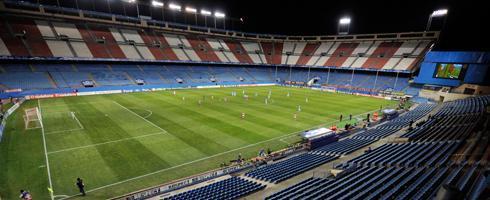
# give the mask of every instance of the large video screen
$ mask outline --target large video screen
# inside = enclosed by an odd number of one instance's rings
[[[439,63],[436,65],[436,69],[434,77],[436,78],[453,79],[461,79],[463,75],[464,70],[465,70],[467,65],[465,64],[445,63]]]

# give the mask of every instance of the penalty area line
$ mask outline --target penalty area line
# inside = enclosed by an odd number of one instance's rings
[[[150,113],[142,118],[146,118],[145,119],[149,117],[154,113],[150,110],[145,110],[149,112]]]
[[[138,136],[126,138],[121,139],[117,140],[114,140],[106,142],[99,143],[88,145],[76,147],[63,149],[59,150],[53,151],[48,152],[48,154],[53,154],[62,152],[69,151],[86,148],[98,146],[108,144],[120,142],[125,141],[142,138],[152,136],[161,134],[166,132],[158,132],[154,133]]]
[[[159,129],[163,132],[169,134],[170,134],[169,132],[157,125],[145,118],[132,111],[126,107],[122,105],[115,101],[112,102],[124,109],[136,116],[145,121],[151,125]]]
[[[43,123],[42,118],[42,110],[40,100],[39,98],[38,101],[39,113],[38,113],[40,120],[42,134],[43,144],[45,157],[47,173],[48,175],[48,180],[50,189],[53,190],[52,178],[51,177],[49,161],[47,150],[47,146],[45,132]],[[54,197],[52,192],[50,192],[50,199],[53,200],[54,200]]]
[[[254,146],[276,140],[280,140],[284,138],[290,137],[295,134],[298,134],[306,130],[323,126],[333,123],[337,122],[340,120],[335,120],[329,122],[314,126],[310,128],[284,135],[273,138],[259,142],[234,149],[223,152],[195,160],[168,168],[161,169],[156,171],[145,174],[113,183],[99,187],[86,191],[86,193],[90,193],[107,188],[118,185],[135,180],[137,180],[149,176],[156,174],[174,169],[191,164],[205,160],[223,155],[229,153]],[[117,104],[136,115],[140,117],[140,116],[114,101]],[[73,195],[65,198],[59,199],[61,200],[68,199],[79,195]],[[368,113],[379,110],[378,109],[371,111],[365,113]],[[364,114],[355,115],[359,116]]]
[[[73,131],[84,130],[83,126],[82,128],[78,128],[65,130],[54,131],[46,132],[46,135],[48,135],[60,133],[71,132]]]
[[[71,112],[74,118],[78,124],[81,129],[84,129],[84,127],[76,116],[75,113],[76,112]]]
[[[70,112],[72,116],[73,120],[75,120],[76,121],[78,126],[80,127],[71,129],[64,130],[52,131],[46,132],[46,135],[48,135],[60,133],[70,132],[75,131],[82,130],[86,129],[84,127],[76,116],[75,113],[76,112]]]
[[[280,139],[280,138],[288,136],[299,133],[300,131],[299,132],[295,132],[290,134],[277,137],[266,140],[259,142],[234,149],[223,152],[209,156],[205,157],[185,163],[177,165],[172,167],[166,168],[149,173],[145,174],[135,177],[127,179],[117,182],[103,186],[86,191],[86,193],[94,192],[95,191],[110,187],[117,185],[135,180],[149,176],[163,172],[177,168],[191,164],[201,161],[220,156],[229,153],[243,149],[255,146],[264,143]],[[73,195],[62,199],[60,200],[71,198],[79,195]]]

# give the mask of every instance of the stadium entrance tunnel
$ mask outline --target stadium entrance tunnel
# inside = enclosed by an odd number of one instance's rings
[[[313,86],[311,85],[318,83],[320,81],[320,77],[315,77],[311,79],[307,82],[308,87],[309,86]]]

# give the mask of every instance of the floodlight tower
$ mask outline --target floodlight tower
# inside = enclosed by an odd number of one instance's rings
[[[351,18],[349,17],[344,17],[339,20],[338,29],[338,34],[341,35],[348,34],[350,29]]]
[[[176,11],[172,13],[174,19],[173,19],[175,23],[177,21],[175,12],[181,12],[181,6],[177,4],[173,3],[170,3],[169,5],[169,9],[174,11]]]
[[[436,18],[439,17],[444,17],[444,22],[443,26],[444,26],[447,14],[448,14],[448,9],[438,9],[440,10],[436,10],[432,12],[429,16],[426,28],[426,31],[429,31],[431,26],[432,20],[435,16]]]
[[[139,9],[138,2],[135,0],[124,0],[122,1],[128,3],[133,4],[133,2],[136,6],[137,14],[138,19],[140,15],[139,13]],[[125,12],[125,8],[123,3],[124,14]]]
[[[181,6],[177,4],[171,3],[169,5],[169,9],[180,12],[181,10]]]
[[[200,14],[204,16],[205,27],[207,27],[207,17],[212,15],[212,12],[204,9],[201,9]]]
[[[166,21],[164,19],[164,3],[159,1],[153,0],[152,2],[152,6],[156,8],[161,8],[162,17],[162,21]]]
[[[217,11],[215,11],[214,16],[214,20],[215,28],[217,28],[217,27],[216,23],[217,19],[223,19],[223,29],[226,29],[226,27],[225,14],[221,12]]]
[[[111,8],[109,0],[106,0],[107,5],[109,10],[109,13],[113,14],[111,12]]]
[[[194,14],[195,22],[196,27],[197,25],[197,9],[192,7],[187,7],[186,6],[185,11],[190,14]]]

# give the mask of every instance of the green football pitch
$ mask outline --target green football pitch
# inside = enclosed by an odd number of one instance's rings
[[[305,89],[274,86],[269,87],[220,88],[216,89],[192,89],[168,91],[57,98],[26,101],[9,119],[0,147],[0,199],[16,199],[20,189],[28,189],[36,199],[49,199],[50,179],[55,198],[60,199],[76,195],[75,178],[80,177],[84,179],[89,199],[105,199],[217,168],[221,163],[236,159],[238,153],[247,158],[257,155],[260,149],[280,149],[300,140],[298,132],[323,125],[336,123],[341,113],[345,120],[349,114],[365,117],[365,113],[378,110],[382,107],[394,106],[397,102],[374,98],[323,92]],[[42,117],[43,128],[25,129],[24,110],[38,106]],[[265,100],[270,92],[271,96],[266,105]],[[231,92],[236,92],[237,96],[232,96]],[[293,118],[295,112],[298,119]],[[240,117],[245,112],[245,118]],[[302,110],[298,112],[298,105]]]

